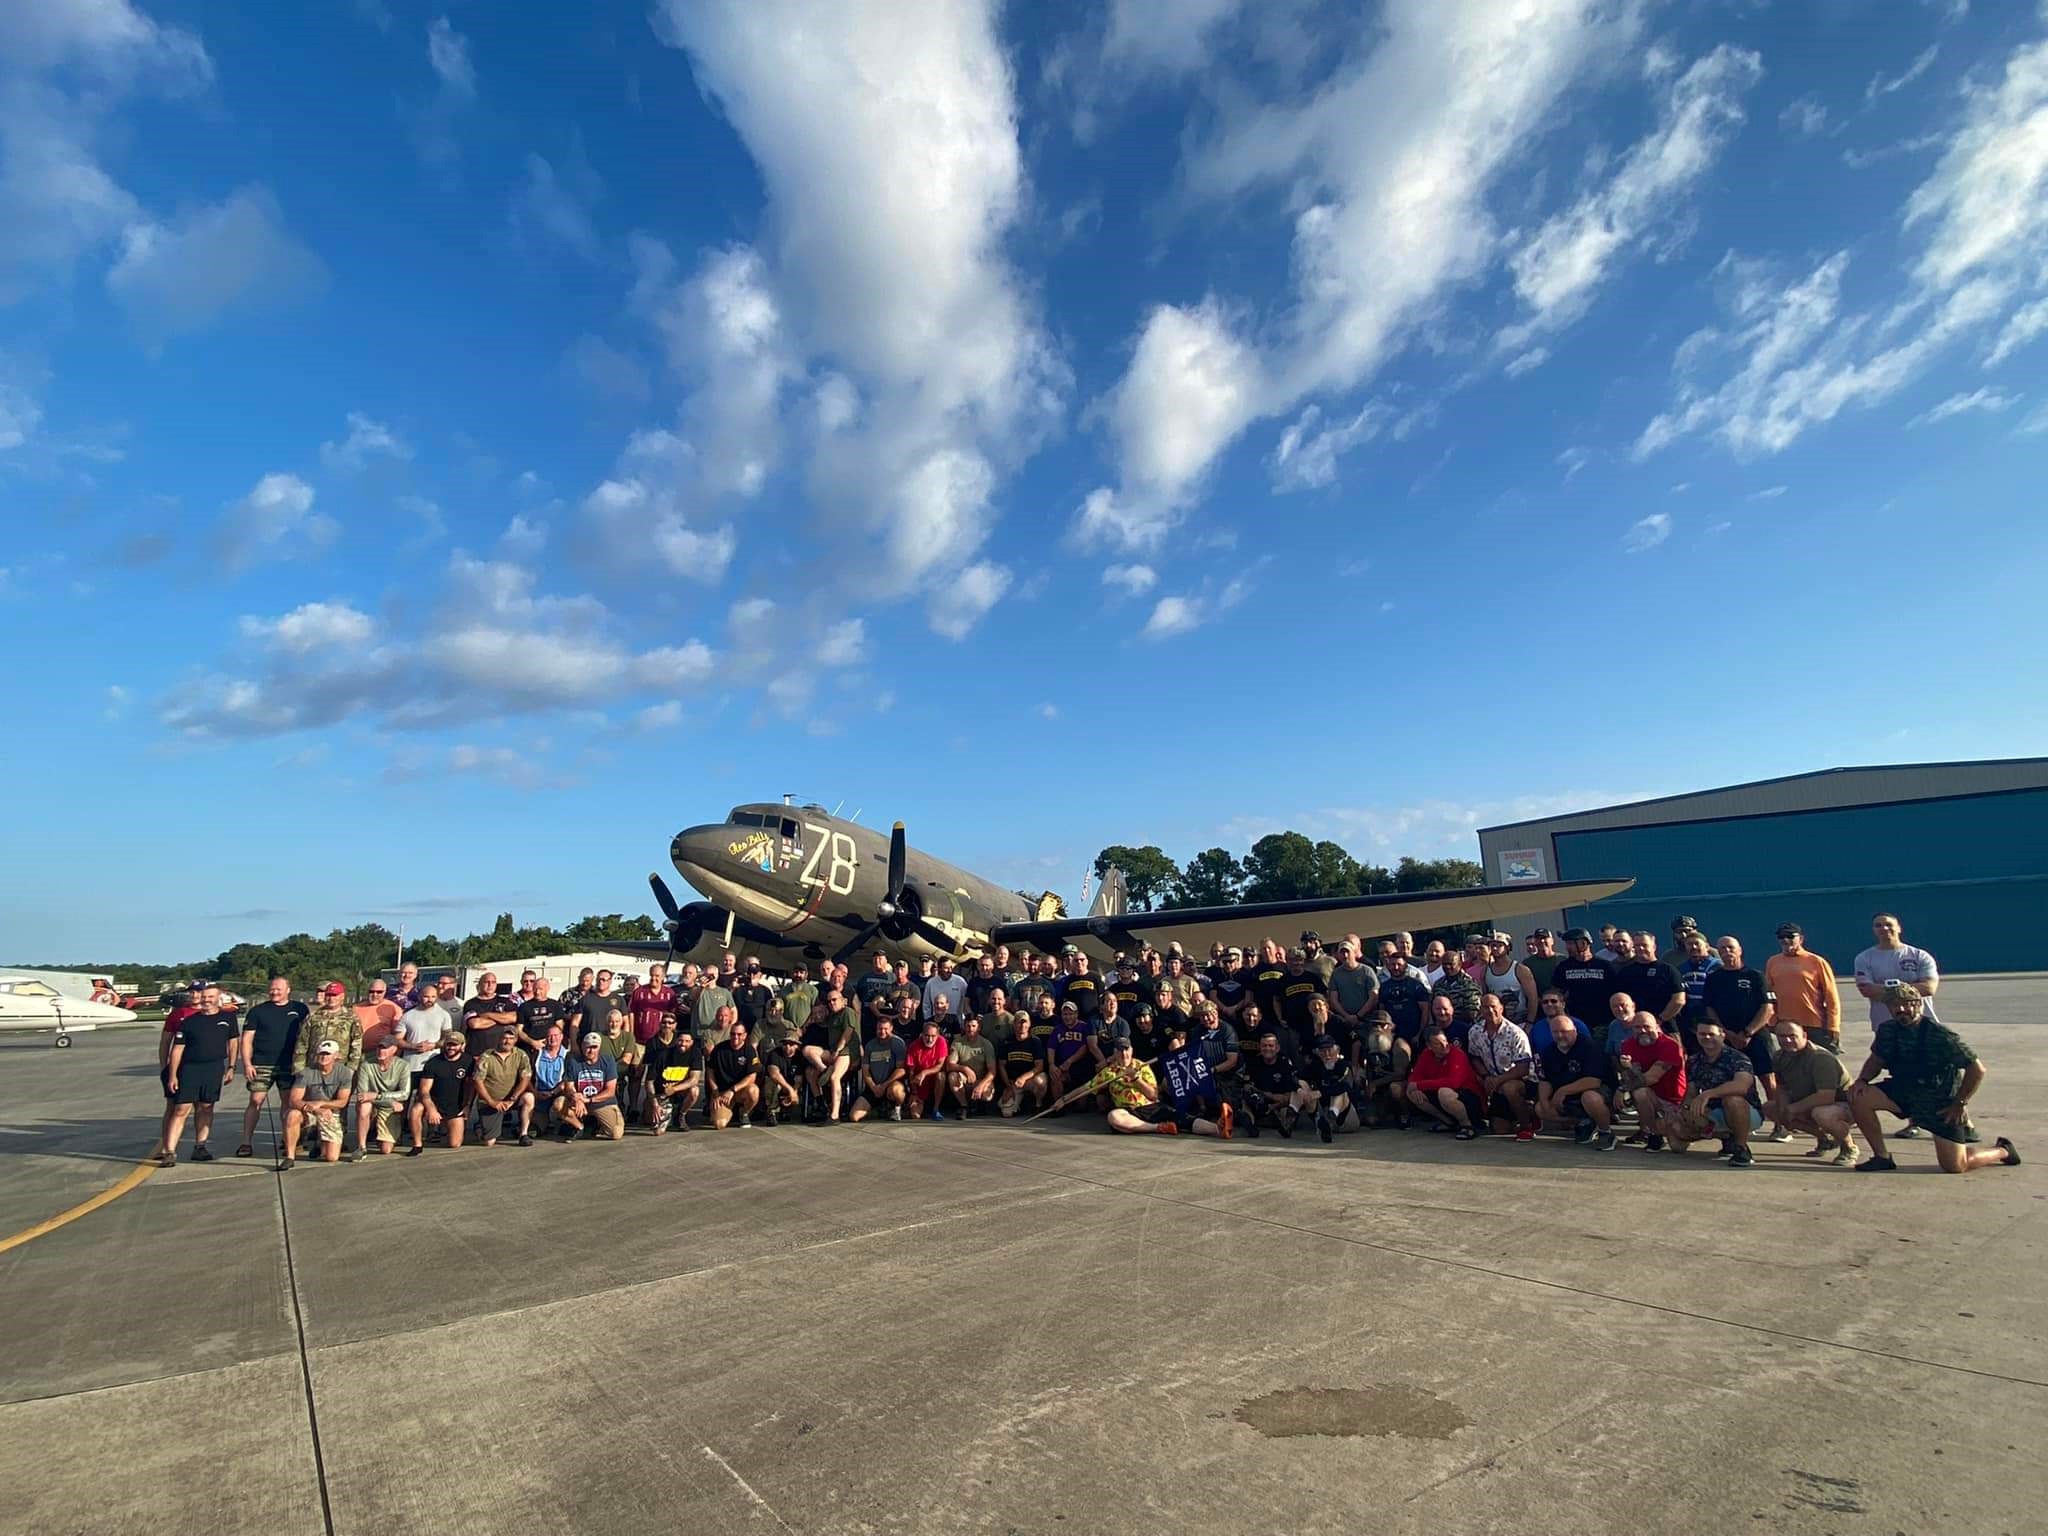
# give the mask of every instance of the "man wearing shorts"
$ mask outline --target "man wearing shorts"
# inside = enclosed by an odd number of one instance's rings
[[[940,1122],[946,1118],[942,1108],[950,1050],[940,1031],[940,1019],[927,1018],[906,1053],[906,1101],[908,1118],[925,1118]]]
[[[1683,1153],[1691,1143],[1717,1134],[1731,1168],[1751,1168],[1754,1160],[1749,1144],[1750,1132],[1762,1122],[1762,1105],[1748,1055],[1730,1046],[1720,1025],[1709,1019],[1696,1026],[1700,1050],[1688,1057],[1686,1065],[1687,1091],[1682,1103],[1661,1105],[1658,1130],[1667,1137],[1674,1152]]]
[[[413,1158],[423,1154],[428,1133],[435,1128],[443,1129],[450,1149],[459,1149],[464,1139],[464,1119],[472,1064],[467,1054],[467,1036],[459,1029],[452,1028],[443,1034],[438,1053],[427,1061],[416,1078],[414,1095],[408,1116],[411,1145],[406,1155]]]
[[[411,1089],[411,1073],[399,1051],[397,1035],[387,1032],[378,1042],[372,1058],[356,1069],[351,1100],[356,1127],[356,1145],[346,1156],[351,1163],[362,1160],[373,1138],[380,1156],[393,1153]]]
[[[499,1029],[493,1047],[476,1057],[473,1074],[473,1113],[479,1138],[485,1147],[495,1146],[503,1133],[506,1114],[516,1110],[518,1117],[518,1146],[532,1146],[531,1125],[533,1111],[532,1072],[528,1057],[518,1046],[516,1030]]]
[[[1270,1119],[1283,1138],[1291,1138],[1298,1118],[1308,1103],[1308,1092],[1295,1065],[1281,1049],[1281,1036],[1277,1030],[1269,1029],[1259,1037],[1258,1048],[1247,1069],[1253,1124],[1262,1118]]]
[[[224,1006],[218,984],[209,982],[200,989],[199,1010],[186,1016],[170,1049],[162,1080],[172,1103],[155,1161],[161,1166],[173,1166],[186,1117],[196,1108],[194,1162],[214,1160],[207,1144],[216,1103],[234,1068],[233,1048],[239,1037],[235,1013]]]
[[[565,1142],[575,1141],[588,1126],[601,1140],[622,1141],[626,1129],[618,1103],[618,1067],[616,1061],[602,1050],[604,1037],[593,1030],[584,1034],[576,1057],[565,1070],[563,1085],[556,1098],[556,1116],[559,1123],[558,1137]]]
[[[873,1039],[863,1046],[858,1093],[850,1110],[850,1120],[857,1124],[876,1111],[882,1111],[890,1121],[900,1121],[906,1094],[907,1044],[894,1033],[894,1018],[884,1012],[875,1019]]]
[[[1605,1056],[1600,1046],[1558,1007],[1547,1007],[1552,1043],[1539,1055],[1538,1114],[1541,1120],[1573,1122],[1575,1141],[1581,1144],[1597,1139],[1598,1151],[1612,1151],[1616,1144],[1606,1092]],[[1544,1004],[1563,1004],[1562,994],[1551,990],[1543,995]]]
[[[316,1041],[310,1069],[297,1075],[290,1092],[284,1122],[284,1147],[278,1168],[288,1171],[294,1166],[303,1130],[310,1123],[316,1132],[318,1160],[329,1163],[340,1160],[345,1132],[344,1112],[352,1092],[353,1071],[341,1060],[339,1043],[331,1039]]]
[[[1708,977],[1703,988],[1704,1019],[1720,1023],[1728,1046],[1744,1053],[1749,1059],[1757,1088],[1766,1096],[1774,1095],[1772,1051],[1776,1043],[1770,1029],[1775,1005],[1763,972],[1745,964],[1743,947],[1734,935],[1723,935],[1715,945],[1720,964]],[[1790,1130],[1778,1125],[1767,1138],[1774,1142],[1791,1140]]]
[[[747,1025],[734,1019],[728,1037],[712,1049],[709,1062],[710,1120],[713,1129],[746,1128],[751,1114],[761,1098],[759,1057],[751,1042]]]
[[[2017,1166],[2021,1160],[2012,1141],[2001,1136],[1988,1152],[1973,1149],[1980,1136],[1969,1116],[1967,1106],[1983,1083],[1987,1071],[1973,1051],[1952,1029],[1927,1016],[1925,1000],[1917,985],[1893,982],[1884,989],[1891,1016],[1878,1027],[1870,1054],[1850,1089],[1850,1104],[1857,1124],[1869,1143],[1871,1157],[1855,1165],[1857,1173],[1891,1171],[1897,1166],[1889,1156],[1878,1116],[1881,1111],[1906,1120],[1935,1137],[1936,1160],[1944,1173],[1966,1173],[1982,1167]],[[1873,1081],[1880,1068],[1889,1075]]]
[[[1147,1133],[1178,1134],[1178,1123],[1161,1105],[1159,1088],[1152,1068],[1135,1060],[1128,1036],[1117,1038],[1111,1047],[1109,1062],[1085,1084],[1086,1091],[1106,1094],[1112,1102],[1106,1120],[1110,1131],[1125,1134]]]
[[[1366,1016],[1360,1041],[1353,1102],[1362,1129],[1391,1125],[1407,1128],[1409,1121],[1406,1081],[1413,1055],[1410,1046],[1398,1037],[1394,1022],[1388,1013],[1381,1009]]]
[[[1433,1017],[1425,1032],[1423,1046],[1409,1066],[1407,1096],[1411,1105],[1426,1116],[1432,1133],[1452,1129],[1456,1140],[1473,1140],[1486,1126],[1485,1103],[1481,1095],[1481,1081],[1464,1050],[1450,1041],[1447,1025]]]
[[[1815,1136],[1815,1146],[1803,1156],[1818,1159],[1833,1151],[1833,1164],[1846,1167],[1856,1161],[1854,1122],[1848,1103],[1849,1075],[1836,1050],[1815,1044],[1799,1019],[1781,1016],[1773,1027],[1779,1043],[1774,1079],[1775,1101],[1767,1107],[1774,1123]]]
[[[294,1063],[301,1030],[310,1012],[304,1004],[291,1000],[289,980],[281,975],[270,979],[267,1000],[252,1007],[243,1018],[240,1039],[240,1063],[249,1098],[244,1112],[242,1138],[235,1155],[239,1157],[254,1156],[253,1140],[263,1108],[273,1087],[282,1095],[288,1095],[294,1080]]]
[[[839,1122],[845,1079],[860,1056],[861,1042],[858,1011],[848,1003],[840,983],[829,980],[802,1037],[802,1052],[813,1096],[813,1117],[828,1124]]]
[[[1519,1024],[1507,1020],[1501,995],[1488,991],[1480,996],[1480,1022],[1469,1027],[1465,1043],[1468,1056],[1481,1076],[1482,1092],[1490,1118],[1505,1127],[1512,1126],[1517,1142],[1533,1141],[1537,1120],[1529,1089],[1535,1065],[1529,1039]]]
[[[1047,1067],[1044,1042],[1033,1033],[1030,1014],[1021,1009],[1011,1015],[1010,1036],[1003,1042],[997,1065],[1003,1091],[998,1108],[1005,1118],[1013,1117],[1020,1112],[1028,1098],[1034,1110],[1044,1107],[1050,1092],[1050,1079]]]
[[[1654,1152],[1664,1149],[1665,1141],[1660,1128],[1667,1113],[1684,1102],[1687,1088],[1685,1055],[1679,1038],[1664,1033],[1658,1016],[1647,1011],[1637,1011],[1630,1020],[1631,1034],[1619,1051],[1619,1067],[1622,1086],[1630,1095],[1639,1116],[1640,1130],[1629,1142]]]
[[[1350,1109],[1352,1085],[1349,1064],[1343,1059],[1337,1039],[1327,1032],[1314,1037],[1309,1061],[1303,1073],[1304,1109],[1313,1114],[1315,1128],[1321,1141],[1328,1145]]]
[[[1166,1032],[1166,1047],[1154,1072],[1162,1088],[1163,1100],[1170,1108],[1174,1124],[1182,1131],[1226,1140],[1231,1137],[1235,1111],[1225,1098],[1204,1053],[1190,1042],[1187,1024],[1176,1021]]]
[[[760,1057],[763,1114],[767,1125],[779,1125],[784,1112],[795,1113],[800,1110],[805,1073],[798,1037],[791,1033],[784,1035]]]
[[[947,1087],[957,1103],[963,1121],[980,1105],[982,1114],[994,1102],[996,1085],[994,1043],[982,1035],[980,1018],[970,1012],[965,1018],[960,1031],[951,1042],[946,1078]]]
[[[657,1137],[672,1129],[688,1132],[687,1114],[701,1100],[705,1060],[690,1028],[680,1026],[672,1015],[646,1051],[647,1082],[646,1107],[648,1122]]]

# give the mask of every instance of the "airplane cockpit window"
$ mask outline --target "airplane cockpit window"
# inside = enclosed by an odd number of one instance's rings
[[[775,825],[776,818],[769,814],[740,808],[736,808],[728,815],[728,824],[737,826],[756,827],[770,827]]]
[[[0,982],[0,992],[19,997],[54,998],[58,996],[54,989],[47,984],[36,980],[23,979]]]
[[[800,835],[799,823],[792,818],[783,818],[781,822],[780,834],[782,838],[792,841],[798,840]]]

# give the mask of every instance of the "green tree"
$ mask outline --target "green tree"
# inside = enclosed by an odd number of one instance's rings
[[[1323,840],[1316,843],[1312,851],[1313,859],[1312,887],[1307,895],[1332,898],[1353,896],[1358,892],[1360,865],[1348,852],[1334,841]]]
[[[1316,847],[1302,834],[1290,830],[1260,838],[1252,846],[1242,862],[1247,881],[1242,899],[1253,902],[1293,900],[1316,895],[1317,869]]]
[[[629,917],[614,913],[601,916],[585,917],[562,932],[564,937],[578,945],[596,946],[615,941],[647,941],[661,938],[661,931],[652,918],[638,913]]]
[[[1475,861],[1450,858],[1423,861],[1404,855],[1394,875],[1395,889],[1404,893],[1473,887],[1484,884],[1482,867]]]
[[[1246,877],[1242,863],[1225,849],[1213,847],[1193,855],[1177,875],[1166,905],[1175,908],[1209,907],[1233,904],[1240,900]]]
[[[1098,881],[1112,864],[1121,871],[1132,909],[1147,911],[1154,909],[1171,890],[1179,874],[1178,866],[1156,845],[1141,846],[1112,845],[1100,851],[1092,866]]]

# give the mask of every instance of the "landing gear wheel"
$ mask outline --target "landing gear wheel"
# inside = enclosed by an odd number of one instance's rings
[[[53,1042],[56,1049],[69,1049],[73,1043],[71,1037],[66,1033],[59,1033]]]

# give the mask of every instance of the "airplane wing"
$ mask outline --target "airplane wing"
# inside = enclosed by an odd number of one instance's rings
[[[1325,898],[1145,912],[1095,913],[1085,917],[1001,924],[991,936],[991,942],[1055,953],[1072,943],[1100,962],[1148,943],[1159,949],[1178,941],[1192,958],[1205,959],[1211,943],[1252,945],[1269,936],[1291,946],[1302,931],[1316,929],[1330,948],[1341,933],[1353,931],[1370,938],[1402,931],[1482,923],[1517,915],[1581,905],[1616,895],[1634,885],[1633,878],[1534,883],[1341,898]]]

